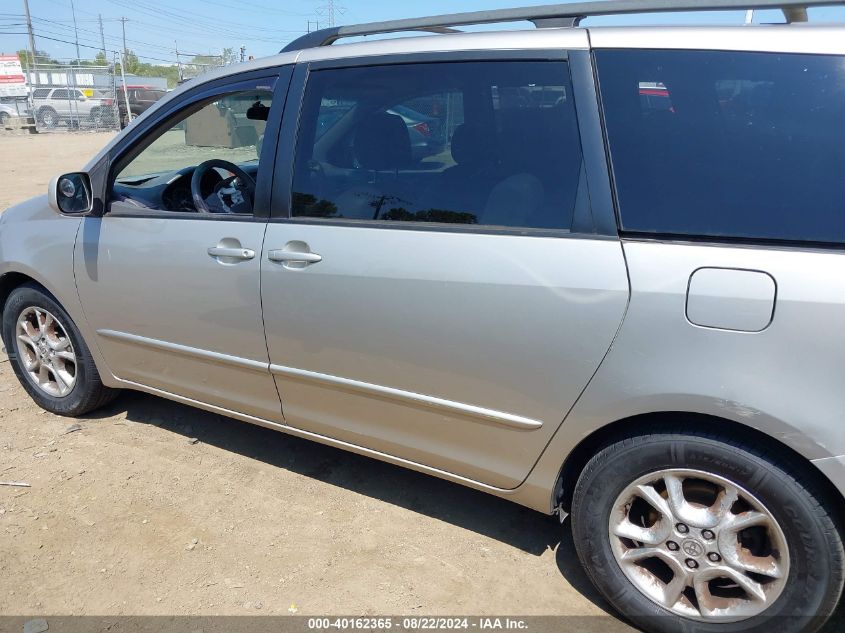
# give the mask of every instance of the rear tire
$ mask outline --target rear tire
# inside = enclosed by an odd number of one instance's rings
[[[2,322],[2,337],[10,362],[17,377],[23,387],[40,407],[52,413],[65,416],[80,416],[108,404],[118,395],[120,391],[104,386],[89,350],[78,329],[62,306],[40,287],[34,284],[25,284],[12,291],[5,304]],[[63,361],[62,353],[70,360]],[[47,366],[42,373],[40,365]],[[28,341],[20,340],[21,335]]]
[[[797,633],[815,632],[834,612],[842,593],[845,568],[842,531],[823,491],[801,472],[813,467],[787,455],[773,455],[727,437],[683,432],[662,432],[616,441],[595,455],[581,473],[573,496],[572,521],[575,546],[583,566],[600,593],[621,613],[648,632],[667,633]],[[765,570],[781,579],[753,572],[743,565]],[[729,528],[748,518],[753,526]],[[718,525],[706,522],[720,517]]]

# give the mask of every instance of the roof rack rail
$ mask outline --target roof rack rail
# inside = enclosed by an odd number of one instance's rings
[[[457,32],[451,27],[459,26],[524,21],[532,22],[537,28],[566,27],[577,26],[581,19],[592,16],[663,12],[684,12],[761,9],[782,9],[787,21],[806,21],[806,7],[844,4],[843,0],[600,0],[589,2],[579,2],[507,9],[469,12],[333,27],[313,31],[294,40],[284,47],[280,53],[315,47],[327,46],[340,39],[350,37],[400,32],[418,31],[440,33]]]

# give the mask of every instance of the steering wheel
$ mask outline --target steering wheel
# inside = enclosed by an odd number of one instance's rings
[[[205,213],[218,213],[239,214],[252,213],[256,184],[252,177],[240,167],[233,163],[220,159],[212,159],[203,162],[195,167],[191,180],[191,191],[194,204],[198,212]],[[202,188],[205,175],[213,168],[219,168],[234,175],[229,178],[224,179],[216,185],[213,192],[204,192]]]

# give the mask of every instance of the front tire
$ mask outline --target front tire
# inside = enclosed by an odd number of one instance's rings
[[[5,304],[2,322],[2,337],[10,362],[20,383],[38,405],[51,413],[67,416],[79,416],[105,405],[120,392],[103,385],[89,350],[78,329],[64,309],[43,289],[33,284],[25,284],[12,291]]]
[[[785,455],[774,456],[727,437],[681,432],[657,432],[614,442],[592,458],[578,478],[572,505],[573,534],[578,555],[593,583],[615,608],[647,631],[667,633],[770,633],[774,625],[779,633],[807,633],[817,630],[836,609],[845,577],[845,553],[837,519],[826,505],[826,496],[801,470],[812,467]]]
[[[42,107],[38,113],[38,117],[41,123],[44,127],[51,128],[57,127],[59,123],[59,118],[57,113],[52,107]]]

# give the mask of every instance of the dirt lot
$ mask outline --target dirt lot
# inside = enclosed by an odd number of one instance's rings
[[[286,614],[293,603],[301,614],[603,614],[604,605],[578,567],[569,531],[551,518],[465,488],[395,467],[145,395],[126,393],[98,416],[76,421],[47,414],[36,407],[19,386],[4,355],[0,356],[0,480],[30,482],[31,488],[0,487],[0,614]],[[0,137],[0,153],[11,170],[0,193],[0,208],[44,191],[51,175],[81,167],[111,135],[82,133]],[[596,618],[594,631],[607,630],[608,620]],[[82,429],[70,432],[75,421]]]

